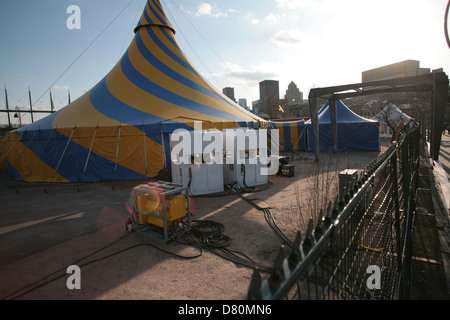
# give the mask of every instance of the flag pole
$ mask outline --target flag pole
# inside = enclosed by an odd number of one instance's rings
[[[33,115],[32,104],[31,93],[30,88],[28,88],[29,90],[29,96],[30,106],[31,120],[32,124],[34,122]]]
[[[8,118],[8,125],[10,129],[11,127],[10,115],[9,108],[8,99],[6,85],[5,86],[5,99],[6,107]]]
[[[51,109],[51,113],[55,112],[54,111],[54,102],[53,104],[51,89],[49,90],[50,92],[50,99]]]

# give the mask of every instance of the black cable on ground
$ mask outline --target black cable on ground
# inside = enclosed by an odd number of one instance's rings
[[[231,243],[231,239],[223,233],[225,227],[221,223],[208,220],[194,220],[192,224],[190,232],[181,236],[177,241],[184,244],[190,244],[200,246],[225,259],[240,265],[252,268],[257,268],[261,271],[266,272],[271,272],[272,268],[270,267],[263,266],[253,260],[243,253],[238,251],[232,250],[228,248]]]
[[[133,233],[130,232],[119,238],[111,243],[80,259],[79,259],[70,265],[76,265],[81,268],[91,264],[111,257],[132,249],[139,247],[145,246],[149,246],[156,249],[168,254],[172,255],[178,258],[187,259],[189,260],[197,258],[201,256],[203,252],[201,246],[193,244],[189,244],[194,246],[198,249],[200,253],[196,255],[192,256],[182,256],[149,243],[142,243],[130,246],[105,256],[80,264],[79,262],[102,251],[118,242]],[[67,266],[50,274],[39,280],[29,284],[11,293],[6,296],[1,298],[1,300],[5,300],[16,299],[21,297],[35,290],[59,279],[67,275],[66,271],[68,266]],[[48,280],[44,282],[43,281],[61,272],[65,272],[56,277]]]
[[[259,192],[267,190],[273,186],[272,182],[268,181],[268,183],[263,185],[245,187],[241,185],[238,181],[234,181],[226,185],[227,190],[226,190],[222,192],[218,192],[209,194],[199,195],[191,195],[191,197],[196,198],[213,198],[226,196],[231,195],[237,195],[245,193],[252,193]]]
[[[294,246],[294,242],[286,236],[276,223],[272,213],[269,209],[263,209],[264,214],[265,218],[269,225],[282,240],[288,245],[292,248]]]

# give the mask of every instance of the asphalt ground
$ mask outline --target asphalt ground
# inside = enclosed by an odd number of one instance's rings
[[[127,233],[125,224],[129,214],[127,207],[132,189],[143,181],[56,184],[46,183],[29,183],[7,179],[5,172],[0,172],[0,299],[51,300],[117,300],[140,299],[159,300],[182,299],[227,299],[236,300],[245,299],[252,273],[252,269],[236,265],[208,252],[199,255],[198,250],[175,243],[166,246],[152,241],[145,241],[134,233]],[[196,219],[213,219],[223,223],[233,242],[233,249],[246,254],[262,265],[272,265],[281,243],[267,224],[261,213],[237,196],[230,195],[225,197],[197,199],[195,203]],[[442,169],[448,173],[450,154],[450,137],[447,133],[442,139],[441,156],[438,164],[429,161],[430,185],[433,207],[426,210],[436,217],[435,228],[438,232],[437,238],[442,256],[438,265],[445,273],[446,279],[436,277],[437,272],[427,266],[436,266],[433,259],[416,262],[419,273],[434,276],[422,278],[425,284],[430,281],[448,282],[450,278],[449,265],[449,252],[448,210],[445,206]],[[285,211],[296,191],[294,180],[284,177],[272,176],[272,187],[260,193],[258,197],[273,207],[275,212]],[[376,154],[351,155],[340,158],[342,167],[364,168]],[[67,281],[70,275],[66,271],[67,266],[76,264],[82,267],[82,290],[68,290]],[[312,163],[312,155],[306,155],[306,159],[295,161],[296,174]],[[446,296],[429,294],[429,299],[439,299]],[[417,286],[412,287],[423,291],[422,287]]]

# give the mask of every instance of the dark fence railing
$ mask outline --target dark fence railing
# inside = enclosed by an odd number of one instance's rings
[[[341,299],[345,300],[370,299],[389,300],[408,299],[410,291],[411,263],[411,234],[413,214],[415,209],[415,195],[418,183],[420,128],[417,127],[403,135],[378,159],[368,166],[343,196],[338,197],[320,214],[319,221],[315,222],[311,220],[306,234],[302,236],[299,231],[293,244],[281,247],[269,277],[263,280],[260,272],[255,269],[248,291],[248,299],[265,299],[269,300],[284,299]]]

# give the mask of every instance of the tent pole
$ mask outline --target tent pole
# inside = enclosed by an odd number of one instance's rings
[[[27,148],[34,139],[38,133],[39,131],[40,130],[36,131],[34,135],[30,141],[25,145],[26,147]],[[24,148],[20,153],[17,158],[16,160],[17,162],[25,151],[26,149]],[[27,132],[26,129],[25,132]]]
[[[31,92],[29,87],[29,98],[30,106],[31,120],[32,124],[34,121],[33,112],[32,105]]]
[[[8,128],[11,128],[10,114],[9,107],[7,92],[6,85],[5,86],[5,99],[6,107],[8,118]]]
[[[144,133],[143,137],[144,145],[143,143],[144,147],[144,159],[145,171],[145,175],[147,175],[148,170],[147,166],[147,162],[146,145],[146,137],[145,128],[145,124],[143,124],[143,133]]]
[[[55,132],[55,129],[53,129],[51,134],[47,140],[44,146],[41,150],[38,156],[40,159],[40,157],[42,154],[42,153],[45,149],[48,143],[53,136]]]
[[[315,160],[317,163],[320,159],[320,154],[319,149],[320,151],[319,140],[319,133],[318,114],[317,101],[318,101],[317,97],[315,94],[311,94],[311,90],[310,93],[309,99],[309,104],[311,119],[311,125],[313,133],[313,136],[315,148]]]
[[[295,148],[298,147],[298,144],[300,140],[303,136],[305,131],[305,127],[303,127],[302,131],[297,140],[294,146],[293,145],[293,150],[292,150],[293,152]]]
[[[57,170],[58,170],[62,160],[63,156],[64,156],[70,142],[75,131],[77,127],[75,126],[72,131],[68,141],[67,142],[63,152],[60,158],[57,166],[54,171],[53,176],[54,177],[55,177]]]
[[[166,168],[166,160],[165,147],[164,138],[163,129],[163,125],[162,123],[160,124],[161,130],[161,141],[163,156],[163,168]]]
[[[89,151],[84,167],[82,174],[84,177],[90,157],[94,142],[94,140],[95,140],[98,128],[98,124],[97,124],[94,134],[93,139],[92,139]]]
[[[116,153],[116,157],[114,173],[115,175],[117,172],[117,168],[119,152],[120,139],[121,133],[121,123],[119,127],[118,137]]]
[[[332,134],[333,136],[334,154],[338,152],[337,143],[337,115],[336,104],[336,100],[333,96],[333,98],[328,100],[329,102],[330,117],[331,123]]]
[[[28,148],[28,146],[31,142],[36,136],[37,134],[38,136],[38,132],[39,134],[41,130],[39,126],[39,129],[38,129],[33,137],[27,145]],[[24,180],[28,177],[31,171],[31,167],[26,174],[24,178]]]

